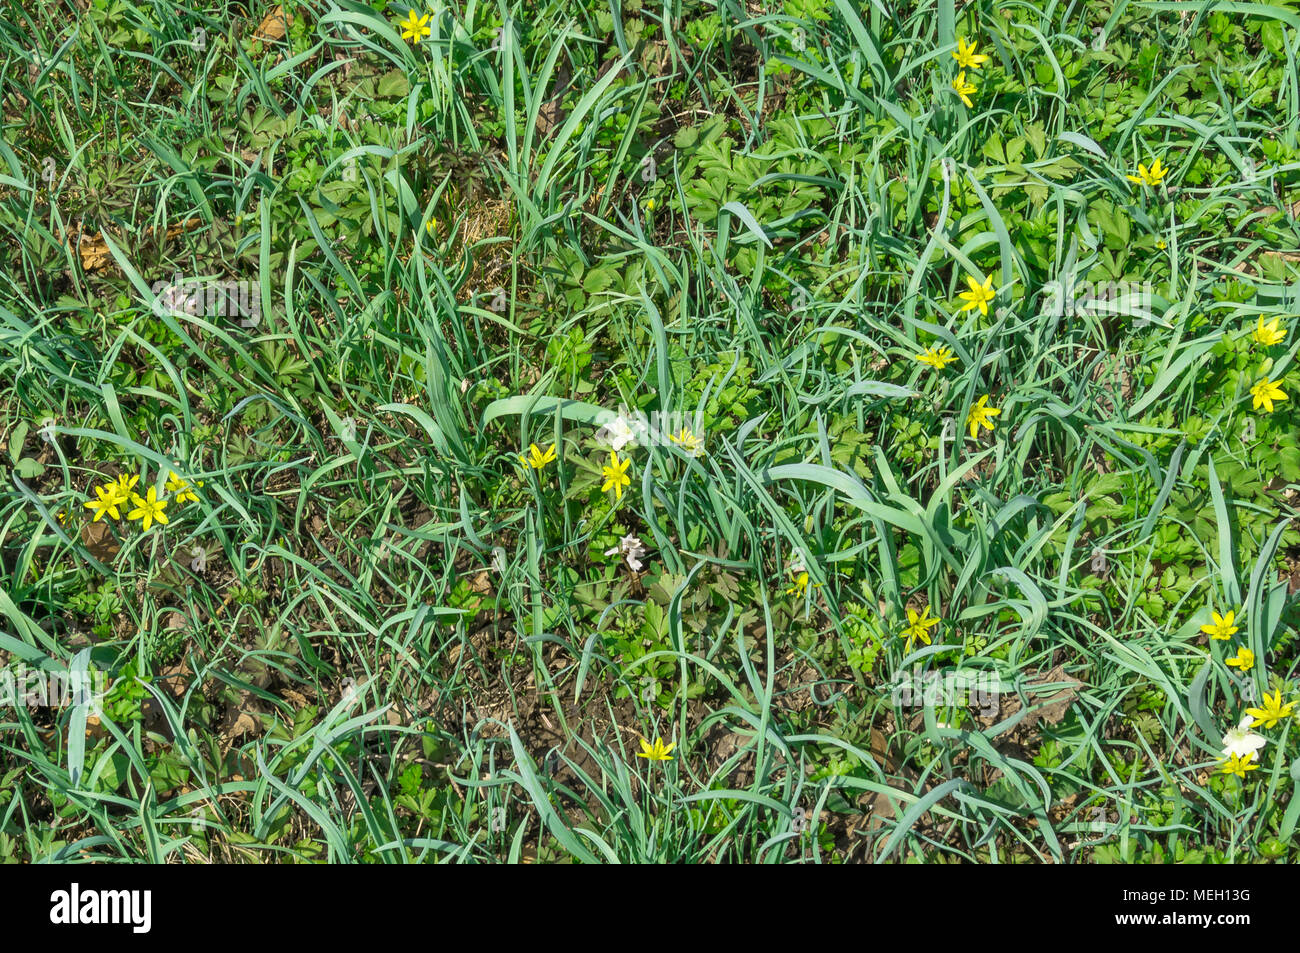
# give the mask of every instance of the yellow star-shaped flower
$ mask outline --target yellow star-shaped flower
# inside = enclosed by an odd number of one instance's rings
[[[94,492],[97,498],[82,504],[94,511],[92,522],[99,522],[106,513],[115,520],[120,519],[119,504],[123,501],[118,498],[116,483],[107,485],[94,487]]]
[[[672,760],[671,752],[675,747],[675,742],[665,745],[660,737],[657,737],[653,745],[643,738],[639,740],[642,750],[637,756],[654,761],[665,761]]]
[[[682,447],[685,451],[694,456],[699,454],[702,448],[701,438],[688,427],[683,426],[678,432],[669,434],[669,441]]]
[[[134,486],[138,483],[139,475],[128,477],[124,474],[118,477],[114,485],[118,498],[119,503],[124,503],[130,500]]]
[[[552,443],[543,453],[535,443],[530,445],[529,454],[520,456],[521,463],[535,470],[541,470],[549,463],[556,459],[556,446]]]
[[[967,423],[972,440],[978,438],[979,429],[981,425],[991,432],[994,428],[993,417],[1001,414],[1001,409],[986,406],[990,396],[986,394],[981,397],[971,408],[968,414]]]
[[[921,363],[926,364],[938,370],[943,370],[947,364],[958,360],[949,347],[943,346],[937,348],[932,346],[926,348],[923,352],[913,355],[914,359]]]
[[[1265,346],[1270,346],[1282,343],[1286,337],[1286,330],[1280,325],[1281,319],[1276,317],[1266,325],[1262,316],[1257,320],[1257,325],[1253,331],[1252,338],[1258,343]]]
[[[966,312],[978,307],[982,315],[988,315],[988,303],[992,301],[997,294],[992,288],[993,275],[988,275],[982,284],[974,278],[967,275],[968,291],[959,293],[958,297],[967,302],[961,309]]]
[[[977,43],[973,41],[967,41],[963,38],[958,38],[958,49],[951,54],[962,69],[978,69],[990,58],[986,55],[975,53]]]
[[[1271,698],[1266,692],[1263,697],[1263,708],[1246,708],[1246,714],[1254,718],[1250,727],[1254,727],[1262,724],[1266,729],[1271,729],[1281,720],[1291,716],[1296,701],[1289,701],[1284,706],[1281,700],[1281,689],[1279,688]]]
[[[1254,757],[1253,753],[1244,757],[1236,754],[1231,755],[1221,769],[1221,773],[1228,774],[1234,774],[1244,780],[1246,771],[1258,769],[1259,765],[1251,763]]]
[[[431,36],[431,28],[427,25],[430,19],[429,13],[417,18],[414,10],[410,10],[406,20],[399,23],[402,28],[402,38],[410,40],[413,45],[418,45],[424,36]]]
[[[931,644],[930,629],[938,625],[942,619],[929,616],[930,609],[927,604],[919,615],[915,610],[908,608],[906,612],[909,624],[900,635],[908,639],[907,646],[909,651],[914,641],[918,639],[927,645]]]
[[[967,81],[965,72],[963,69],[952,82],[952,87],[956,92],[963,103],[968,108],[973,108],[973,102],[969,97],[977,91],[975,86]]]
[[[1274,402],[1288,399],[1287,394],[1278,386],[1278,382],[1270,381],[1266,376],[1264,379],[1252,386],[1250,390],[1253,400],[1253,409],[1258,410],[1262,405],[1268,413],[1274,412]]]
[[[1225,660],[1225,664],[1230,667],[1237,667],[1243,673],[1249,670],[1253,667],[1255,659],[1255,655],[1250,649],[1243,647],[1239,647],[1236,657]]]
[[[616,451],[610,450],[610,464],[602,467],[602,474],[606,479],[601,488],[603,493],[613,488],[616,494],[616,500],[621,500],[622,487],[630,485],[630,478],[626,472],[630,462],[630,458],[620,460]]]
[[[1222,616],[1212,610],[1212,624],[1203,625],[1199,630],[1209,636],[1213,640],[1226,640],[1238,631],[1238,627],[1234,625],[1235,613],[1232,609]]]
[[[1167,167],[1163,167],[1161,159],[1157,158],[1149,168],[1142,164],[1138,164],[1138,176],[1126,175],[1130,181],[1150,187],[1155,187],[1161,182],[1169,170]]]
[[[173,471],[170,471],[165,487],[168,492],[175,494],[178,502],[196,502],[200,501],[188,482],[183,479]]]
[[[794,585],[786,590],[786,594],[796,595],[798,597],[802,597],[808,588],[810,580],[810,574],[806,571],[801,571],[795,576]],[[819,588],[822,584],[813,584],[813,588]]]
[[[128,520],[142,519],[142,531],[147,532],[155,520],[164,525],[170,522],[164,510],[168,504],[167,500],[158,498],[157,486],[151,486],[148,491],[147,498],[143,498],[138,495],[133,494],[132,501],[137,507],[127,514]]]

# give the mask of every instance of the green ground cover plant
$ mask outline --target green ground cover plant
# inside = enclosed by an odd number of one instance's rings
[[[175,5],[152,0],[3,1],[0,25],[0,861],[204,863],[1284,863],[1299,860],[1300,378],[1300,1],[738,0],[356,0]]]

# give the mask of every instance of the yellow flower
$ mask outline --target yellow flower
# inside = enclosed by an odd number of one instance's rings
[[[1232,609],[1222,616],[1212,610],[1212,624],[1203,625],[1199,630],[1209,636],[1213,640],[1226,640],[1238,631],[1238,627],[1234,625],[1235,613]]]
[[[435,235],[439,223],[435,217],[431,217],[426,224],[426,232],[431,236]]]
[[[1251,387],[1250,392],[1253,398],[1253,409],[1258,410],[1262,405],[1270,414],[1274,409],[1274,401],[1280,401],[1288,399],[1286,393],[1282,391],[1277,382],[1271,381],[1266,377]]]
[[[179,477],[174,471],[170,471],[165,487],[168,492],[175,494],[177,501],[183,503],[188,501],[198,503],[199,499],[188,482]]]
[[[1254,757],[1253,753],[1244,757],[1236,754],[1231,755],[1221,769],[1221,773],[1228,774],[1235,774],[1240,778],[1244,780],[1246,771],[1257,770],[1259,765],[1251,763]]]
[[[990,396],[986,393],[970,409],[966,423],[970,430],[971,437],[974,439],[978,437],[979,427],[983,426],[991,432],[994,428],[993,417],[1001,414],[1001,409],[986,406]]]
[[[952,88],[956,91],[964,105],[968,108],[973,108],[973,103],[969,96],[977,91],[974,85],[966,81],[966,75],[963,69],[952,82]]]
[[[941,618],[929,616],[929,607],[927,604],[920,614],[910,608],[906,610],[909,625],[901,632],[901,637],[907,637],[909,650],[914,640],[918,639],[927,645],[931,644],[931,640],[929,630],[940,623]]]
[[[786,590],[786,594],[796,595],[798,597],[802,597],[805,593],[809,585],[810,579],[810,574],[806,571],[801,571],[795,576],[794,585]],[[813,584],[813,588],[819,588],[822,584]]]
[[[674,443],[677,444],[693,456],[698,454],[702,448],[702,442],[700,437],[694,434],[692,430],[688,427],[683,426],[677,433],[669,434],[669,440]]]
[[[938,370],[943,370],[947,364],[958,360],[949,347],[943,346],[936,348],[932,346],[927,348],[921,353],[913,355],[915,360],[933,367]]]
[[[644,210],[648,213],[654,211],[656,207],[656,203],[654,199],[650,198],[643,203]]]
[[[643,738],[639,740],[642,750],[637,756],[656,761],[665,761],[672,760],[671,752],[675,747],[675,742],[665,745],[660,737],[657,737],[653,745]]]
[[[1226,660],[1226,665],[1230,667],[1238,667],[1243,673],[1249,670],[1253,667],[1255,659],[1254,653],[1251,650],[1244,647],[1239,647],[1237,655]]]
[[[982,315],[988,315],[988,303],[992,301],[996,294],[992,287],[993,276],[989,274],[982,284],[970,276],[966,278],[970,290],[958,294],[966,303],[961,310],[968,311],[978,307]]]
[[[1262,724],[1267,729],[1271,729],[1282,719],[1291,716],[1292,710],[1297,702],[1293,700],[1283,705],[1281,701],[1281,692],[1279,688],[1271,698],[1266,692],[1263,697],[1264,708],[1246,708],[1246,714],[1254,718],[1251,727]]]
[[[990,58],[986,55],[976,53],[976,42],[958,38],[958,49],[952,55],[963,69],[977,69]]]
[[[630,462],[630,458],[620,460],[616,451],[610,450],[610,464],[602,467],[602,474],[606,479],[601,488],[603,493],[613,488],[616,494],[616,500],[621,500],[622,487],[631,484],[626,472]]]
[[[1138,164],[1138,176],[1130,175],[1126,176],[1130,181],[1152,187],[1157,186],[1169,170],[1167,167],[1162,167],[1161,159],[1157,158],[1148,169],[1144,164]]]
[[[1265,346],[1270,346],[1282,343],[1286,336],[1286,329],[1280,326],[1280,318],[1275,318],[1266,325],[1261,315],[1257,320],[1257,325],[1252,334],[1253,339],[1258,343]]]
[[[1167,248],[1167,244],[1164,239],[1160,239],[1156,241],[1155,246],[1158,250],[1164,250]]]
[[[97,498],[82,504],[87,508],[94,510],[92,522],[98,522],[106,513],[116,520],[120,519],[119,504],[123,501],[118,498],[117,487],[116,483],[95,487],[94,492]]]
[[[139,480],[139,476],[132,476],[128,479],[125,475],[120,475],[113,486],[117,495],[118,503],[124,503],[129,501],[132,495],[132,490]]]
[[[535,443],[530,445],[529,454],[520,456],[521,462],[526,466],[536,470],[542,470],[546,464],[556,460],[556,444],[551,444],[544,454]]]
[[[411,40],[414,45],[418,45],[423,37],[431,34],[431,28],[427,26],[430,18],[428,14],[417,18],[413,10],[409,10],[407,19],[398,23],[402,28],[402,38]]]
[[[147,499],[136,494],[132,494],[132,501],[137,507],[126,515],[129,520],[142,519],[142,531],[147,532],[155,520],[164,525],[170,522],[164,510],[168,504],[167,500],[158,498],[156,486],[151,486],[148,491]]]

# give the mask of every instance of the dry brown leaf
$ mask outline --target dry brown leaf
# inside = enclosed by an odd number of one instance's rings
[[[166,231],[166,237],[170,239],[185,232],[193,230],[201,226],[203,222],[201,218],[195,217],[169,227]]]
[[[863,817],[850,824],[850,832],[877,830],[885,821],[898,817],[900,807],[904,802],[904,797],[892,799],[884,792],[873,792],[857,800],[863,811]],[[914,779],[916,774],[889,754],[887,741],[882,731],[873,727],[870,731],[869,753],[884,769],[891,776],[903,776]],[[890,784],[889,787],[905,796],[913,793],[901,784]],[[932,785],[928,783],[923,788],[928,791]]]
[[[308,704],[308,700],[303,694],[291,689],[284,689],[282,693],[284,698],[288,701],[298,710],[305,708]]]
[[[282,39],[286,34],[291,18],[284,10],[283,4],[279,4],[266,14],[253,35],[253,39],[259,41],[276,41]]]
[[[1047,702],[1044,706],[1031,713],[1023,724],[1041,722],[1051,726],[1059,723],[1064,717],[1078,693],[1077,688],[1084,683],[1065,674],[1063,666],[1059,664],[1033,682],[1026,684],[1028,689],[1055,683],[1066,683],[1066,687],[1048,697],[1039,701]]]
[[[109,265],[111,261],[111,254],[101,231],[90,235],[78,228],[76,235],[76,249],[81,261],[83,271],[87,272],[99,270]],[[193,230],[203,224],[202,218],[192,218],[167,228],[164,233],[168,240],[185,232]],[[65,239],[71,247],[71,238],[65,235]],[[153,229],[155,236],[163,229]]]
[[[94,557],[102,562],[107,562],[113,559],[121,549],[120,545],[114,538],[108,524],[104,522],[90,522],[82,525],[81,532],[81,537],[83,544]]]
[[[107,245],[102,238],[102,233],[96,233],[94,237],[88,238],[84,235],[78,237],[78,253],[80,257],[83,271],[89,272],[102,268],[109,263],[111,256]]]
[[[227,721],[222,727],[227,738],[233,740],[255,730],[256,722],[252,716],[245,712],[238,712],[237,717],[231,719],[230,715],[234,714],[234,710],[227,710]]]

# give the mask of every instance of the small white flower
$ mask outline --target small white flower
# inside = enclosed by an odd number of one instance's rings
[[[604,552],[608,556],[622,554],[630,568],[636,572],[640,572],[643,567],[642,559],[647,555],[647,551],[639,537],[629,534],[621,539],[619,545]]]
[[[1253,757],[1255,752],[1266,744],[1266,739],[1248,729],[1252,721],[1252,716],[1246,714],[1236,728],[1229,729],[1223,738],[1224,747],[1223,751],[1224,757],[1236,756],[1249,759]]]
[[[342,680],[343,691],[342,696],[342,701],[348,704],[352,704],[360,696],[356,679],[352,676],[348,676]]]
[[[608,443],[614,451],[621,451],[627,444],[635,442],[636,434],[623,417],[619,416],[599,430],[597,434],[598,439]]]
[[[215,554],[209,553],[202,545],[196,545],[191,548],[191,556],[190,567],[195,572],[202,572],[206,570],[208,559]]]

